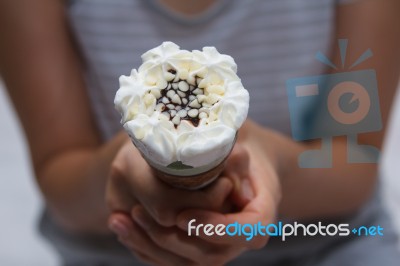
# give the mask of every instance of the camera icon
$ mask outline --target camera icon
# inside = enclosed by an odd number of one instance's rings
[[[299,166],[303,168],[327,168],[332,167],[332,137],[347,135],[347,162],[352,163],[376,163],[380,154],[376,147],[357,144],[357,135],[363,133],[381,131],[382,125],[376,77],[376,72],[372,69],[367,70],[353,71],[324,75],[296,78],[286,81],[292,134],[293,139],[299,141],[305,140],[322,139],[322,147],[318,150],[310,150],[302,153],[299,158]]]

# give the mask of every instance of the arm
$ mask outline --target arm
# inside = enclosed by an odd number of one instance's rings
[[[334,138],[333,145],[333,167],[329,169],[311,169],[299,168],[297,162],[298,155],[303,151],[318,148],[319,142],[297,143],[276,133],[253,124],[249,122],[247,131],[257,132],[248,139],[250,143],[254,140],[263,140],[263,148],[269,158],[276,158],[277,171],[281,181],[283,198],[280,207],[280,214],[288,218],[304,219],[345,215],[352,212],[364,204],[373,192],[377,177],[377,164],[347,164],[346,159],[346,149],[347,145],[345,136]],[[373,145],[380,148],[382,145],[391,105],[398,82],[400,66],[400,29],[393,25],[399,25],[400,21],[397,12],[400,7],[400,2],[393,0],[378,1],[374,0],[365,0],[338,7],[336,35],[334,39],[336,48],[336,39],[348,39],[349,43],[347,61],[354,62],[368,47],[373,51],[374,56],[352,70],[365,69],[375,69],[377,74],[379,95],[383,126],[383,131],[359,135],[359,143]],[[340,65],[340,59],[339,50],[334,50],[334,62]]]
[[[18,0],[14,1],[0,1],[0,28],[2,33],[0,43],[0,70],[25,131],[30,147],[32,161],[37,180],[49,207],[57,220],[66,227],[78,230],[103,230],[106,226],[106,209],[104,201],[104,191],[110,163],[119,147],[126,138],[122,133],[106,144],[101,143],[91,115],[82,75],[83,69],[72,42],[69,32],[63,2],[50,0]]]

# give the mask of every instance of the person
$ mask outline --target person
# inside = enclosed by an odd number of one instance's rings
[[[298,155],[304,151],[320,147],[320,141],[294,142],[290,136],[290,123],[285,83],[289,78],[316,75],[326,72],[325,66],[314,59],[315,52],[321,51],[338,64],[341,55],[335,44],[337,39],[349,39],[347,60],[353,61],[369,47],[375,56],[352,70],[371,69],[376,70],[383,127],[381,131],[360,135],[359,143],[381,147],[393,96],[398,81],[400,32],[398,11],[400,4],[397,0],[361,0],[357,1],[311,0],[230,1],[226,0],[185,1],[171,0],[65,1],[43,0],[15,0],[0,2],[0,67],[2,75],[25,131],[38,184],[46,201],[46,209],[40,224],[41,232],[57,247],[65,265],[217,265],[229,263],[233,265],[397,265],[400,257],[395,248],[396,236],[379,200],[377,164],[350,164],[346,162],[346,139],[336,136],[333,141],[333,166],[329,168],[298,168]],[[173,41],[185,49],[199,49],[207,45],[216,46],[219,51],[233,56],[238,65],[239,75],[251,95],[249,117],[239,132],[239,137],[222,176],[210,186],[198,191],[186,191],[170,187],[155,178],[147,165],[122,129],[112,101],[118,86],[118,76],[140,66],[140,55],[166,40]],[[293,237],[284,242],[276,238],[256,237],[250,242],[242,238],[195,236],[186,234],[188,222],[193,219],[199,224],[257,223],[268,224],[278,220],[291,221],[344,223],[356,226],[381,225],[385,232],[383,237]],[[226,204],[234,208],[226,212],[221,211]],[[336,69],[332,73],[346,70]]]

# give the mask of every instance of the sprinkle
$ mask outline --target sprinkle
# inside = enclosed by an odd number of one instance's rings
[[[174,90],[169,90],[166,95],[171,99],[172,99],[172,97],[176,94]]]
[[[184,92],[188,91],[189,90],[189,86],[187,82],[185,81],[180,81],[178,85],[179,89],[180,90]]]
[[[182,102],[181,101],[181,97],[180,99],[179,95],[175,94],[172,98],[171,101],[177,104],[181,104]]]
[[[201,119],[207,118],[208,116],[208,114],[204,112],[200,112],[199,117]]]
[[[193,94],[197,95],[202,94],[204,94],[203,90],[198,88],[194,90],[193,93]]]
[[[203,95],[197,95],[197,99],[199,102],[200,103],[201,103],[206,100],[207,96]]]
[[[198,114],[198,110],[196,109],[191,109],[188,113],[189,116],[192,117],[196,117]]]
[[[169,72],[165,72],[164,74],[165,80],[169,82],[170,81],[174,79],[175,77],[175,75]]]
[[[160,114],[159,119],[162,120],[169,120],[170,118],[170,114],[168,112],[164,112]]]
[[[188,104],[190,105],[188,106],[195,108],[200,108],[201,106],[196,98],[195,100],[194,100]]]
[[[180,116],[182,118],[186,117],[187,113],[187,111],[185,110],[181,110],[178,112],[178,116]]]
[[[167,97],[163,97],[162,100],[163,103],[166,104],[170,103],[169,99]]]
[[[186,93],[183,92],[178,90],[177,93],[179,96],[183,98],[186,97]]]
[[[161,97],[161,95],[160,90],[156,89],[153,89],[150,91],[157,99]]]
[[[158,103],[155,108],[156,110],[160,112],[164,110],[165,109],[165,105],[162,103]]]
[[[195,77],[193,75],[189,75],[186,80],[188,82],[186,83],[192,84],[189,86],[195,85]]]
[[[199,109],[199,112],[204,112],[208,114],[209,113],[209,109],[207,108],[205,108],[203,107]]]
[[[180,124],[180,117],[178,116],[174,116],[174,119],[173,117],[172,122],[176,125]]]

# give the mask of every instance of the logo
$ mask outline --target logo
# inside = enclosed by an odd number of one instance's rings
[[[379,103],[378,90],[375,70],[371,69],[351,71],[352,68],[360,64],[372,56],[372,52],[369,48],[345,72],[323,75],[295,78],[287,80],[287,89],[292,135],[293,139],[298,141],[318,139],[322,139],[321,149],[304,151],[299,157],[299,166],[303,168],[332,168],[332,136],[347,136],[347,162],[352,163],[377,163],[379,152],[378,148],[368,145],[359,145],[357,141],[357,135],[361,133],[376,132],[382,130],[382,124]],[[347,45],[347,40],[341,39],[339,45],[341,56],[342,69],[345,69]],[[317,60],[334,69],[339,68],[320,52],[316,56]]]
[[[208,236],[228,236],[232,237],[237,236],[245,236],[246,241],[250,241],[255,237],[259,236],[278,237],[284,242],[289,237],[305,236],[312,237],[318,236],[323,237],[331,237],[335,236],[346,237],[352,234],[355,236],[384,236],[383,229],[380,225],[374,226],[362,226],[351,228],[349,224],[323,224],[321,221],[316,224],[304,224],[296,222],[292,224],[285,224],[280,221],[276,223],[266,224],[264,225],[260,222],[253,224],[241,224],[237,222],[231,223],[227,225],[221,224],[214,225],[212,224],[195,224],[196,219],[191,219],[188,224],[188,236],[198,236],[201,234]]]

